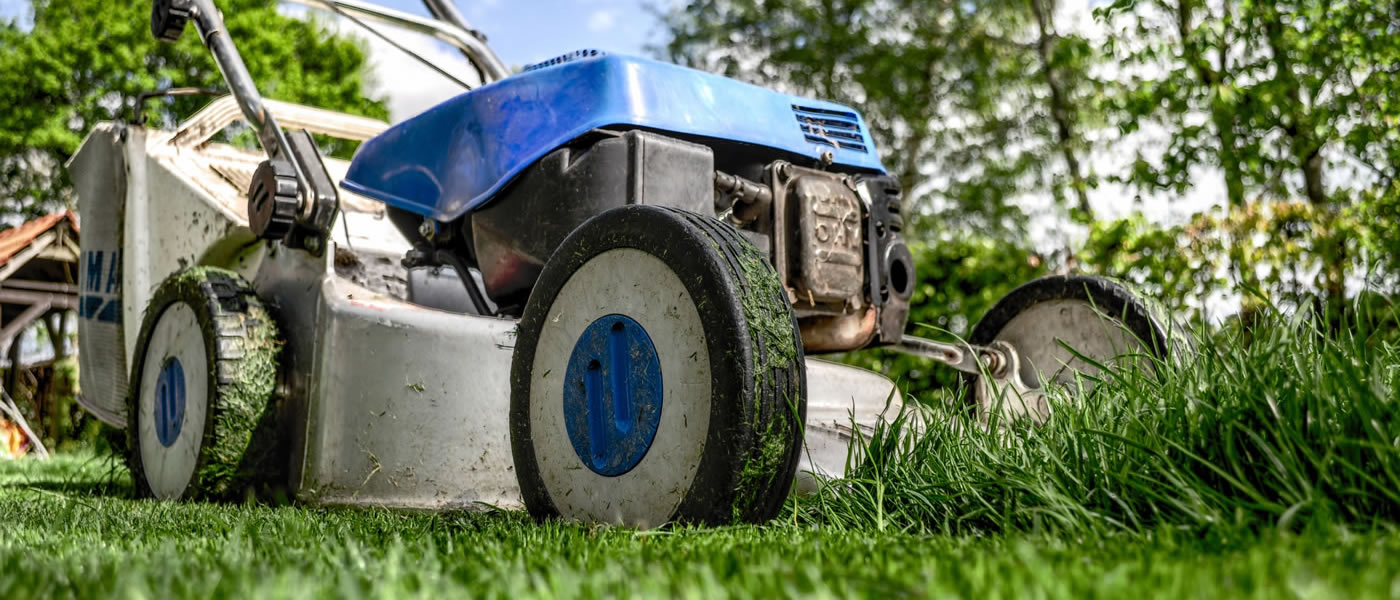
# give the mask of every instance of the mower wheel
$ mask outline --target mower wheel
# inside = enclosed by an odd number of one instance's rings
[[[733,228],[714,219],[670,208],[632,204],[597,215],[570,234],[546,264],[522,315],[513,362],[510,419],[514,462],[526,506],[534,516],[652,528],[671,521],[717,524],[766,521],[776,515],[791,488],[800,452],[806,405],[805,362],[795,317],[771,264]]]
[[[1145,357],[1144,368],[1154,369],[1156,363],[1181,349],[1185,332],[1149,299],[1136,293],[1125,284],[1105,277],[1073,275],[1043,277],[1020,286],[999,300],[974,327],[968,339],[971,344],[983,346],[999,341],[1009,343],[1019,357],[1020,380],[1035,388],[1045,382],[1071,383],[1077,374],[1096,375],[1100,366],[1122,366],[1122,361]],[[987,386],[976,386],[975,391],[976,410],[985,414],[997,402]],[[1029,416],[1039,423],[1049,417],[1049,406],[1026,407],[1016,403],[1004,403],[1002,407],[1017,406],[1012,412],[1035,410],[1041,413]]]
[[[274,426],[277,356],[280,349],[276,325],[249,285],[233,272],[202,267],[176,273],[160,284],[147,307],[137,344],[128,396],[128,463],[138,495],[163,499],[239,499],[257,483],[274,481],[283,463]]]

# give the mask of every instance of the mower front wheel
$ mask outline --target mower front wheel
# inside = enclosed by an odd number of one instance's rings
[[[128,397],[128,463],[139,496],[168,500],[189,499],[235,500],[258,484],[274,481],[282,462],[273,425],[279,342],[275,323],[248,283],[230,271],[200,267],[176,273],[160,284],[147,307],[135,354]]]
[[[635,205],[606,211],[575,230],[548,261],[522,315],[512,369],[511,434],[514,462],[526,506],[535,517],[646,527],[677,521],[718,524],[765,521],[776,515],[791,488],[801,447],[806,401],[805,365],[796,320],[774,270],[759,252],[731,227],[712,218],[669,208]]]

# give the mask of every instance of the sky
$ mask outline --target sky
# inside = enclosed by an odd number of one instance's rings
[[[587,47],[622,54],[645,55],[647,45],[660,41],[663,28],[653,8],[665,0],[457,0],[457,6],[472,27],[484,33],[490,46],[508,67],[524,66]],[[341,32],[361,36],[369,44],[374,76],[374,92],[388,99],[392,121],[398,121],[414,115],[460,92],[461,88],[353,24],[340,22]],[[439,66],[468,81],[474,82],[474,76],[454,48],[421,35],[381,27],[380,29],[400,43],[430,58]],[[423,16],[430,16],[420,0],[372,0],[378,5]],[[296,13],[302,9],[285,5],[284,12]]]
[[[662,33],[661,23],[652,7],[669,5],[670,0],[455,0],[458,8],[473,27],[487,35],[489,44],[508,67],[525,66],[576,50],[590,48],[623,54],[646,55],[646,45],[658,41]],[[348,22],[341,22],[338,27],[340,31],[365,38],[370,47],[375,94],[388,98],[392,121],[402,120],[460,92],[461,88]],[[399,43],[428,56],[445,69],[464,78],[470,78],[470,71],[464,67],[464,59],[447,45],[414,33],[380,27]],[[0,19],[27,19],[29,0],[0,0]],[[430,15],[420,0],[368,0],[376,4],[426,17]],[[305,9],[283,2],[282,10],[290,14],[303,14]],[[329,21],[332,17],[327,13],[322,13]]]
[[[655,1],[641,0],[458,0],[456,5],[473,27],[485,33],[491,46],[507,65],[527,65],[578,49],[593,48],[620,53],[641,54],[646,43],[660,33],[660,23],[647,7]],[[420,0],[371,0],[382,6],[424,16],[429,15]]]
[[[665,3],[657,0],[456,0],[459,9],[475,28],[487,34],[491,44],[507,65],[523,65],[541,61],[566,52],[583,48],[595,48],[624,53],[641,53],[649,37],[660,33],[660,24],[648,7]],[[429,14],[419,0],[368,0],[385,7],[425,16]],[[0,0],[0,19],[23,18],[29,7],[29,0]]]

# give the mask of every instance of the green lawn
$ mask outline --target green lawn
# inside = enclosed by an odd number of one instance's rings
[[[535,523],[518,512],[422,513],[261,505],[174,504],[131,500],[128,476],[114,459],[90,454],[0,463],[0,597],[456,597],[771,596],[1083,598],[1279,597],[1400,598],[1400,349],[1359,334],[1329,335],[1277,324],[1242,335],[1220,334],[1179,363],[1122,371],[1086,390],[1057,392],[1057,414],[1047,426],[972,427],[961,408],[936,406],[923,415],[924,430],[901,420],[868,442],[849,480],[833,482],[816,496],[791,501],[777,521],[761,527],[673,528],[650,532]]]
[[[623,594],[702,597],[795,595],[841,597],[1201,597],[1393,597],[1400,589],[1400,536],[1385,532],[1348,534],[1339,530],[1299,534],[1271,533],[1207,540],[1166,528],[1146,532],[1064,536],[1031,533],[949,536],[799,527],[786,522],[763,527],[692,529],[647,533],[556,524],[537,525],[518,513],[419,514],[392,511],[164,503],[123,499],[124,490],[104,485],[115,475],[103,460],[68,456],[45,462],[27,460],[0,464],[0,597],[107,596],[156,598],[229,596],[444,597],[466,594],[499,597],[605,597]]]

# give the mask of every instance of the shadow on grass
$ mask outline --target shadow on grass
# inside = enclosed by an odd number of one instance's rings
[[[75,496],[120,498],[124,499],[133,497],[133,487],[128,472],[120,460],[110,455],[94,455],[90,454],[68,455],[60,454],[46,460],[23,458],[0,466],[0,495],[27,490],[45,493]]]

